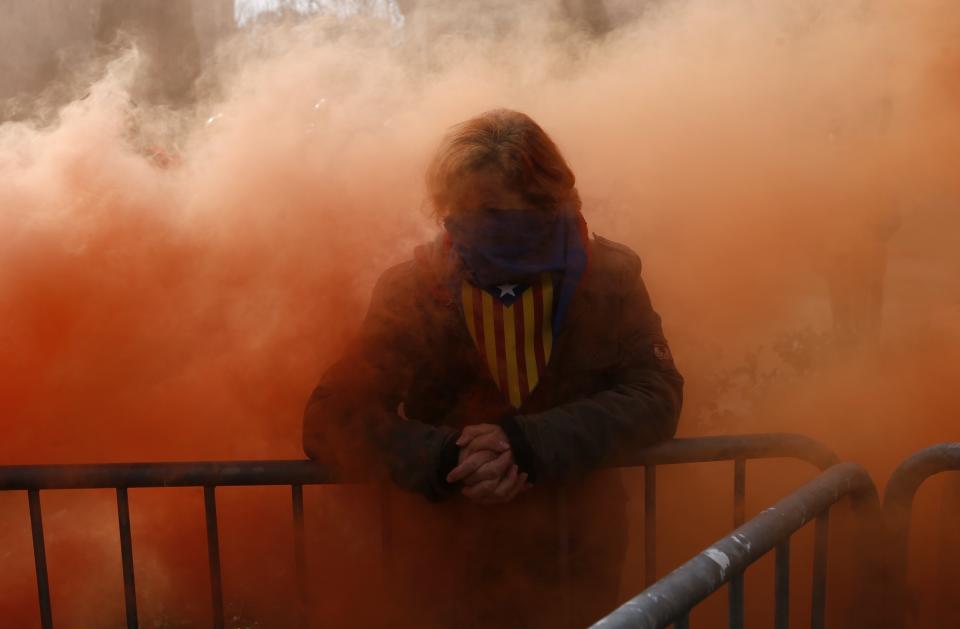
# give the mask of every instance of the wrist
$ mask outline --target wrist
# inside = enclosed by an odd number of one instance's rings
[[[446,479],[452,470],[457,467],[459,460],[460,448],[456,445],[462,431],[458,431],[447,439],[442,448],[439,456],[437,472],[439,480],[441,486],[448,490],[455,488],[460,483],[449,483]]]
[[[537,466],[534,452],[519,421],[516,416],[509,415],[502,418],[499,423],[509,442],[514,461],[521,473],[527,473],[528,482],[533,483],[536,479]]]

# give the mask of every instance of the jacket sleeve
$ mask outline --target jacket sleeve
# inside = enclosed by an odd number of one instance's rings
[[[457,463],[458,449],[455,444],[458,433],[454,428],[435,426],[403,417],[401,403],[411,378],[411,367],[425,347],[419,322],[421,315],[414,302],[411,270],[402,265],[384,273],[375,287],[368,312],[358,335],[344,356],[326,372],[307,403],[303,426],[304,450],[309,457],[331,466],[342,477],[353,480],[375,480],[389,475],[400,487],[421,493],[431,500],[437,500],[452,492],[444,477]]]
[[[618,357],[609,388],[540,413],[506,418],[502,423],[519,465],[536,480],[551,480],[575,478],[628,452],[669,439],[675,434],[682,403],[683,380],[675,366],[662,329],[659,315],[653,310],[649,296],[640,275],[640,260],[635,258],[627,270],[623,285]]]

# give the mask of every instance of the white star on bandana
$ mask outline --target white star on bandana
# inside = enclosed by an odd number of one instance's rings
[[[500,290],[500,298],[508,296],[516,297],[515,290],[519,285],[517,284],[504,284],[496,287]]]

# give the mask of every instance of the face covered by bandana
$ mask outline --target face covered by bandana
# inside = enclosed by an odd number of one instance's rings
[[[582,215],[575,208],[552,211],[540,209],[479,209],[453,213],[445,219],[444,225],[451,241],[453,253],[458,256],[466,278],[479,287],[490,287],[510,283],[528,283],[545,271],[563,274],[554,319],[562,320],[574,290],[586,266],[587,259]]]

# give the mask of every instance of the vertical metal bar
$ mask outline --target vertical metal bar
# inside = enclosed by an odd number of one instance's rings
[[[42,629],[52,629],[53,625],[48,576],[45,551],[45,547],[39,490],[28,490],[28,498],[34,553]]]
[[[745,522],[745,495],[746,473],[746,460],[742,459],[735,459],[734,490],[734,528],[737,528]]]
[[[215,486],[207,485],[204,489],[204,497],[209,567],[213,614],[213,626],[217,629],[224,629],[224,615],[222,583],[217,515],[215,491]]]
[[[790,569],[790,539],[788,538],[776,546],[775,551],[775,629],[789,629],[789,591]]]
[[[730,629],[743,629],[744,625],[744,574],[740,573],[732,577],[728,585],[728,625]]]
[[[132,540],[129,509],[128,493],[127,488],[118,487],[116,491],[122,566],[126,619],[128,629],[138,629],[137,603],[136,596],[134,568],[132,553]]]
[[[689,623],[689,615],[690,614],[686,613],[678,619],[674,624],[674,629],[689,629],[690,624]]]
[[[379,484],[380,519],[381,533],[381,565],[383,581],[383,586],[386,587],[393,579],[393,563],[394,559],[393,554],[392,531],[391,527],[392,523],[392,514],[390,490],[390,485],[384,482]]]
[[[561,604],[564,625],[569,624],[572,613],[571,607],[573,595],[569,562],[569,519],[566,489],[562,485],[557,488],[556,504],[557,514],[558,571],[563,595]]]
[[[656,581],[656,546],[657,542],[656,529],[656,465],[646,465],[644,476],[644,516],[645,520],[644,533],[644,576],[645,586],[649,586]]]
[[[743,629],[744,623],[744,574],[733,575],[728,586],[728,625],[730,629]],[[736,459],[734,463],[734,529],[745,523],[745,499],[746,463],[745,459]]]
[[[956,604],[956,585],[960,578],[960,528],[956,524],[960,517],[960,474],[948,472],[944,485],[939,512],[939,532],[936,544],[937,551],[937,572],[934,617],[940,619],[942,626],[960,626],[960,610]]]
[[[829,524],[829,511],[825,511],[817,517],[815,525],[815,535],[812,596],[811,629],[824,629],[825,623],[827,563],[827,551]]]
[[[292,493],[294,555],[298,597],[298,616],[299,626],[303,628],[307,627],[308,602],[305,545],[305,536],[303,498],[303,485],[295,484],[291,486]]]

